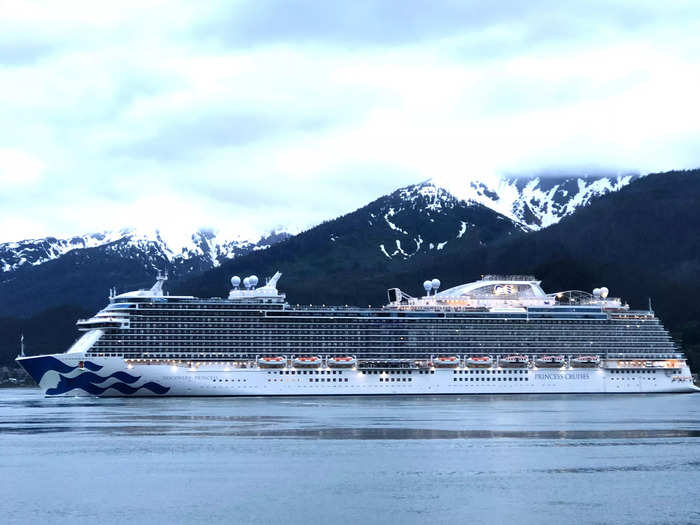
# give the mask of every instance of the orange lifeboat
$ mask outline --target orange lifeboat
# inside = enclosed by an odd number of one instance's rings
[[[322,360],[319,356],[313,356],[305,357],[301,356],[293,359],[293,366],[303,368],[317,368],[321,366]]]
[[[459,365],[459,358],[455,356],[447,356],[443,357],[438,357],[433,360],[433,366],[443,368],[458,367]]]
[[[258,359],[258,365],[263,368],[283,368],[286,364],[286,359],[283,357],[277,356],[275,357],[262,357]]]
[[[489,356],[474,356],[466,359],[466,363],[468,367],[482,367],[484,368],[491,367],[493,363],[493,359]]]
[[[349,368],[355,366],[356,362],[356,358],[349,356],[340,356],[338,357],[332,357],[328,358],[327,363],[329,367],[336,368]]]

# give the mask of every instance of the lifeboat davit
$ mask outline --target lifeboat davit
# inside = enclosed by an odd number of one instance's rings
[[[455,356],[447,356],[445,357],[438,357],[432,360],[435,367],[459,367],[459,358]]]
[[[545,368],[560,368],[564,366],[566,361],[564,356],[559,355],[557,356],[543,356],[535,358],[535,366]]]
[[[598,367],[600,363],[600,357],[596,355],[584,355],[571,359],[571,367]]]
[[[349,368],[355,366],[356,362],[356,358],[349,356],[340,356],[338,357],[332,357],[328,358],[327,363],[329,367],[336,368]]]
[[[283,357],[277,356],[275,357],[262,357],[258,359],[258,366],[265,368],[283,368],[286,364],[286,359]]]
[[[524,355],[513,355],[504,357],[499,360],[499,365],[503,367],[527,367],[529,363],[528,357]]]
[[[492,357],[488,356],[474,356],[466,359],[466,365],[469,367],[491,367],[493,363]]]
[[[322,362],[321,358],[317,356],[313,356],[305,357],[301,356],[293,359],[293,366],[303,368],[317,368],[321,366]]]

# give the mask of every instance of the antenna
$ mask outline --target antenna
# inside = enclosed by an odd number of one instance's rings
[[[20,352],[19,356],[21,357],[25,357],[24,342],[24,337],[23,332],[21,332],[20,343]]]
[[[649,312],[653,313],[652,304],[651,298],[649,296],[648,301],[648,306]]]

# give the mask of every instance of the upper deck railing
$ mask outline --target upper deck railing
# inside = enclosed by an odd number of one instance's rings
[[[522,281],[526,282],[537,281],[536,277],[531,275],[516,275],[518,274],[508,275],[489,274],[487,275],[483,275],[481,278],[482,281]]]

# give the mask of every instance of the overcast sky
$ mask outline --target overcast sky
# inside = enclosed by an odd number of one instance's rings
[[[409,1],[278,1],[164,2],[149,0],[35,2],[0,0],[0,241],[52,235],[69,235],[130,226],[191,231],[203,226],[245,234],[281,225],[303,227],[354,209],[398,187],[430,178],[458,181],[510,173],[592,170],[649,172],[700,165],[700,3],[647,1]]]

